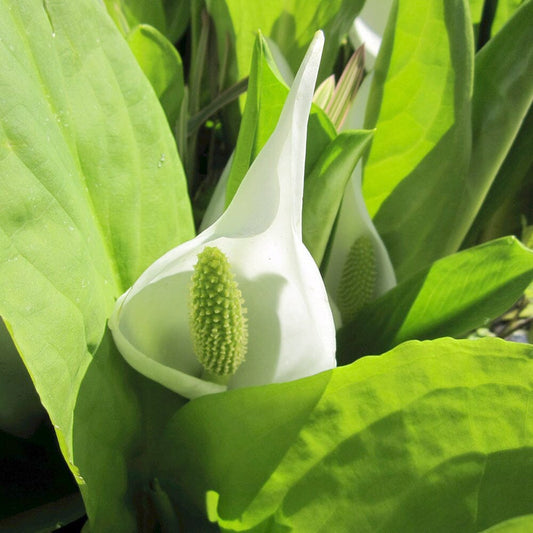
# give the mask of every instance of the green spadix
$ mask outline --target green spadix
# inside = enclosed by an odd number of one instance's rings
[[[203,376],[217,381],[221,378],[233,375],[239,366],[244,362],[247,348],[247,324],[245,315],[244,300],[232,273],[226,256],[217,247],[207,247],[199,254],[192,278],[190,300],[190,325],[194,353],[205,370]]]

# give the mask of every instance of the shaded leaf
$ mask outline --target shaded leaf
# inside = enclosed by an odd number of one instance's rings
[[[106,7],[110,16],[124,35],[128,35],[131,29],[141,24],[146,24],[154,27],[164,34],[166,31],[166,17],[163,5],[162,0],[102,0]]]
[[[486,197],[462,245],[463,248],[506,235],[512,234],[517,235],[521,234],[522,216],[528,221],[533,221],[533,206],[531,200],[533,196],[533,153],[530,149],[533,144],[533,108],[530,108],[510,149],[496,176]]]
[[[171,42],[176,42],[185,32],[189,23],[191,8],[191,0],[163,0],[163,5],[165,10],[167,25],[166,35]]]
[[[495,37],[476,55],[475,66],[475,78],[472,114],[472,155],[470,163],[467,194],[462,197],[462,205],[465,221],[471,224],[485,197],[518,132],[524,118],[533,101],[533,77],[531,73],[533,66],[533,48],[528,46],[531,36],[530,30],[533,24],[533,1],[527,1],[515,14]]]

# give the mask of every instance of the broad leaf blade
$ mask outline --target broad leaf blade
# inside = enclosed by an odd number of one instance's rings
[[[291,383],[242,390],[193,400],[172,419],[163,437],[159,467],[165,487],[187,494],[202,508],[207,498],[208,511],[224,530],[361,531],[421,531],[480,530],[515,515],[531,513],[533,506],[530,496],[532,468],[531,454],[533,421],[527,407],[532,389],[532,347],[493,339],[471,341],[442,340],[406,343],[379,358],[367,357],[351,365]]]
[[[377,129],[364,171],[363,191],[368,208],[391,256],[397,275],[400,280],[429,264],[436,259],[456,250],[465,234],[450,198],[459,198],[464,194],[466,174],[470,156],[470,105],[472,90],[473,42],[467,9],[462,0],[447,2],[422,2],[410,0],[399,2],[393,7],[378,59],[364,127]]]
[[[81,484],[86,471],[78,473],[72,433],[74,411],[86,373],[90,371],[115,299],[156,258],[194,233],[182,169],[166,120],[153,92],[127,46],[98,1],[82,0],[76,3],[2,0],[0,4],[0,89],[0,312],[8,325],[41,398],[55,426],[65,456]],[[113,407],[96,402],[92,405],[95,418],[108,414]],[[94,456],[88,470],[101,468],[102,457]],[[114,422],[123,420],[117,407]]]
[[[142,524],[161,519],[150,508],[150,503],[146,493],[154,478],[150,455],[154,453],[153,448],[167,417],[174,413],[184,404],[185,400],[144,377],[127,364],[114,345],[111,335],[108,330],[79,387],[75,409],[72,441],[75,463],[82,477],[78,479],[89,519],[90,531],[95,533],[108,530],[111,523],[113,531],[126,533],[144,529]]]
[[[340,362],[349,362],[356,358],[369,353],[380,353],[404,341],[411,339],[429,339],[444,336],[460,336],[505,312],[523,293],[533,278],[533,253],[514,238],[508,237],[487,243],[444,258],[399,284],[393,289],[361,310],[352,323],[338,331],[337,357]]]
[[[463,208],[469,223],[473,220],[518,132],[522,122],[533,101],[533,49],[530,44],[533,21],[533,2],[530,0],[524,4],[490,42],[476,55],[475,66],[475,81],[472,114],[472,129],[473,141],[468,183],[468,194],[463,197]]]
[[[520,236],[524,217],[526,221],[533,221],[533,205],[531,201],[533,197],[533,153],[530,148],[533,144],[533,108],[530,108],[512,145],[494,180],[488,193],[462,245],[463,248],[503,236],[512,234]]]

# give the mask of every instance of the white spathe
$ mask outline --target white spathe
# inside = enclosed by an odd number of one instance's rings
[[[123,356],[137,371],[186,397],[191,398],[232,388],[288,381],[311,375],[335,367],[335,328],[324,285],[317,266],[302,242],[301,219],[307,122],[323,46],[323,35],[319,31],[311,44],[297,75],[274,132],[250,168],[230,205],[218,220],[195,238],[173,249],[150,266],[127,292],[120,297],[109,323],[116,345]],[[243,295],[247,310],[249,339],[246,359],[226,386],[199,379],[203,369],[193,353],[189,323],[189,301],[190,281],[197,256],[207,245],[217,247],[226,254]]]

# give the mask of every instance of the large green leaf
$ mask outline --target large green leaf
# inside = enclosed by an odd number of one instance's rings
[[[376,213],[374,221],[390,252],[399,278],[403,279],[440,257],[456,250],[466,235],[510,147],[531,102],[533,94],[531,71],[532,51],[528,44],[529,32],[533,19],[533,2],[526,2],[475,58],[475,91],[471,96],[471,37],[462,2],[427,3],[423,9],[413,0],[412,6],[418,16],[402,11],[412,3],[403,1],[393,15],[378,63],[374,93],[369,104],[369,127],[377,121],[377,131],[365,172],[364,189],[371,213]],[[438,34],[440,46],[424,45],[424,37],[433,40]],[[440,29],[434,26],[436,14],[440,15]],[[418,93],[410,87],[415,82]],[[470,97],[473,101],[470,120]],[[420,77],[425,73],[424,81],[420,84]],[[419,47],[412,46],[412,42],[420,43]]]
[[[115,347],[110,334],[107,333],[92,361],[79,388],[74,414],[73,437],[73,458],[79,473],[78,479],[89,519],[90,529],[95,533],[108,531],[119,532],[144,531],[142,525],[162,519],[151,508],[149,488],[154,479],[151,457],[158,452],[153,448],[167,417],[176,412],[184,403],[184,399],[140,375],[127,364]]]
[[[503,313],[516,302],[533,279],[533,252],[512,237],[507,237],[445,257],[399,284],[393,289],[362,309],[351,323],[343,327],[338,333],[337,357],[339,362],[348,362],[359,356],[371,353],[380,353],[408,339],[429,339],[445,336],[460,336]]]
[[[472,157],[470,163],[467,193],[462,198],[463,217],[470,226],[496,175],[508,152],[533,101],[533,49],[530,45],[533,22],[533,1],[529,0],[522,5],[508,22],[488,44],[476,55],[475,66],[475,78],[472,114]]]
[[[325,2],[318,0],[272,0],[268,2],[249,2],[241,0],[207,0],[206,4],[216,28],[219,55],[221,59],[230,51],[233,55],[229,59],[227,79],[229,85],[248,74],[256,34],[258,30],[274,41],[294,72],[296,71],[315,32],[320,29],[324,31],[326,39],[319,77],[321,79],[331,72],[341,40],[350,27],[355,17],[364,4],[364,0],[332,0]]]
[[[445,2],[427,2],[416,0],[405,0],[394,4],[376,65],[376,69],[368,105],[365,127],[376,129],[371,151],[365,167],[363,189],[368,208],[391,256],[398,278],[402,279],[446,254],[456,251],[465,233],[457,225],[457,214],[453,204],[465,193],[465,183],[470,155],[470,104],[472,95],[473,41],[467,8],[462,0],[452,0]]]
[[[175,499],[186,495],[202,509],[207,499],[208,514],[226,531],[433,531],[477,531],[513,517],[533,512],[531,496],[533,473],[533,418],[528,407],[532,391],[533,348],[496,339],[473,341],[442,340],[406,343],[379,357],[366,357],[351,365],[291,383],[238,390],[193,400],[172,418],[160,442],[159,468],[161,483]]]
[[[99,360],[95,355],[115,300],[155,258],[193,234],[191,213],[181,166],[166,119],[150,86],[125,43],[98,1],[82,0],[76,3],[32,0],[0,0],[0,222],[0,310],[29,371],[41,399],[54,424],[65,456],[76,474],[76,451],[73,447],[73,419],[85,380]],[[95,419],[113,412],[117,431],[121,431],[122,411],[112,405],[94,401],[91,412]],[[112,476],[115,467],[102,456],[94,455],[90,467],[96,471],[106,467]],[[120,386],[114,392],[122,406],[128,404]],[[78,481],[92,473],[80,469]],[[80,417],[74,425],[87,423]]]
[[[499,170],[462,246],[465,247],[470,246],[509,234],[520,235],[524,216],[529,221],[533,221],[533,205],[531,201],[533,194],[533,155],[531,148],[533,144],[533,107],[530,107],[510,150]]]

